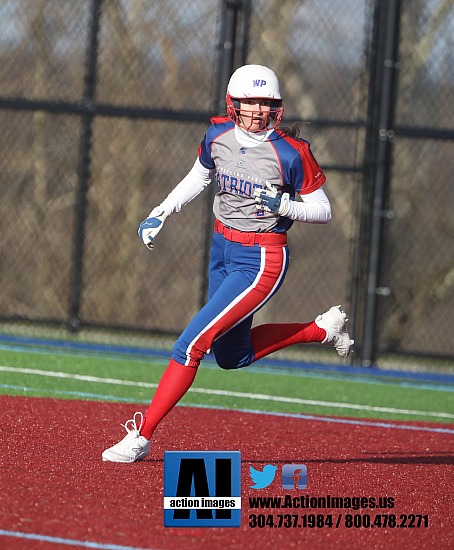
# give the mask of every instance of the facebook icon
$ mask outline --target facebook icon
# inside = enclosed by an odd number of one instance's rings
[[[307,469],[306,465],[302,464],[285,464],[282,468],[282,486],[284,489],[297,490],[301,490],[307,488]]]

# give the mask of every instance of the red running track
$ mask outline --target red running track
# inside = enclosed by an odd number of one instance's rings
[[[125,434],[119,423],[133,416],[136,405],[0,396],[2,416],[1,435],[0,530],[39,536],[37,540],[0,535],[0,549],[22,550],[71,548],[61,543],[46,542],[42,537],[53,537],[103,545],[121,545],[139,548],[201,550],[224,549],[308,548],[312,550],[347,549],[454,549],[453,511],[454,434],[427,431],[396,429],[229,411],[177,407],[167,417],[158,431],[150,458],[135,464],[102,463],[101,451],[117,441]],[[163,450],[240,450],[242,458],[242,526],[238,528],[163,528]],[[411,528],[348,528],[341,523],[340,528],[250,528],[247,521],[251,512],[268,513],[272,510],[250,510],[249,496],[282,496],[287,493],[276,479],[269,488],[258,491],[249,488],[249,465],[261,469],[266,462],[279,466],[286,463],[304,463],[308,470],[308,488],[291,495],[358,497],[393,497],[395,505],[392,510],[274,510],[274,514],[343,513],[378,515],[384,513],[429,515],[429,527]],[[410,426],[454,429],[453,424],[406,423]]]

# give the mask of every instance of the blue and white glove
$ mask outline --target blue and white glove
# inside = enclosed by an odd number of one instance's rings
[[[139,236],[145,245],[151,250],[153,249],[154,245],[153,241],[156,236],[162,228],[165,220],[167,216],[164,211],[161,207],[156,207],[149,215],[145,220],[141,222],[138,232]]]
[[[284,193],[281,195],[276,188],[271,185],[267,180],[266,183],[266,189],[255,189],[254,194],[257,209],[263,211],[270,212],[282,216],[286,216],[290,209],[290,197],[288,193]]]

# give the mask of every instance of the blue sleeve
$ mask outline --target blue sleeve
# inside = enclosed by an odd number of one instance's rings
[[[311,151],[309,142],[302,139],[297,140],[277,130],[277,138],[273,142],[283,168],[285,183],[301,195],[307,194],[313,192],[323,184],[326,178]]]
[[[212,143],[221,135],[234,129],[235,125],[231,119],[227,117],[213,117],[211,120],[212,124],[207,131],[198,151],[198,156],[201,163],[204,167],[211,170],[215,168],[215,164],[211,154]]]
[[[215,168],[214,162],[211,156],[211,145],[212,141],[209,137],[209,132],[207,132],[204,137],[199,147],[198,154],[199,160],[204,167],[211,170]]]

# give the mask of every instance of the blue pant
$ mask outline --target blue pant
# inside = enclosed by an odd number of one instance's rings
[[[209,283],[209,298],[207,303],[194,317],[175,343],[171,357],[179,363],[196,367],[211,348],[220,367],[229,369],[247,366],[254,361],[254,351],[251,343],[250,332],[254,313],[264,305],[278,289],[284,280],[289,265],[289,254],[287,245],[248,246],[226,240],[220,233],[214,233],[211,252]]]

